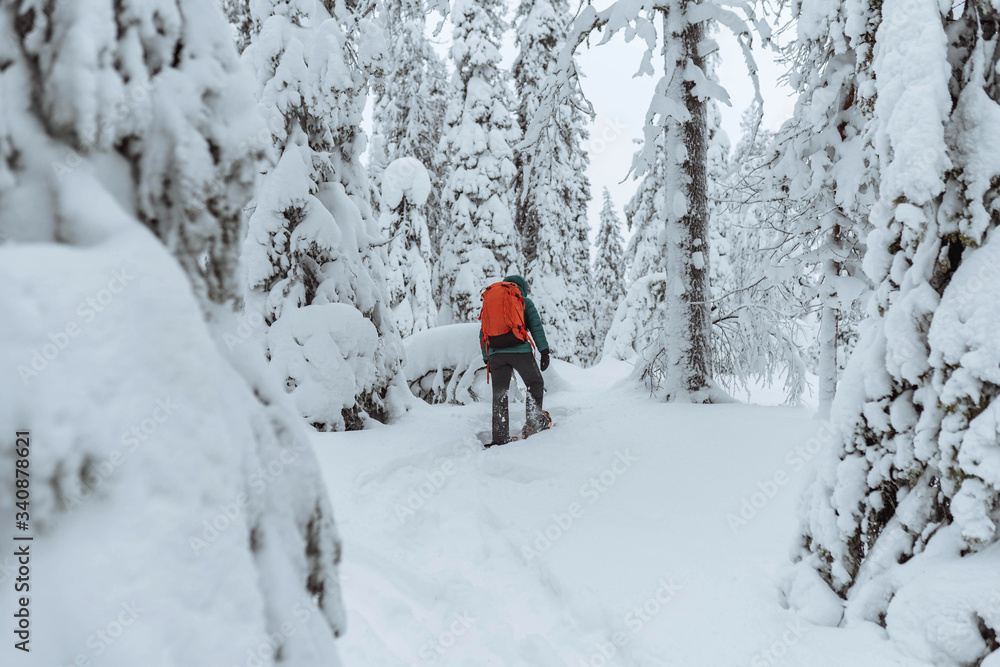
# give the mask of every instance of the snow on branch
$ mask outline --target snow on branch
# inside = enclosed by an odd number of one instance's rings
[[[655,75],[652,59],[660,43],[652,18],[679,10],[678,6],[654,0],[619,0],[605,10],[598,11],[592,6],[584,7],[571,25],[562,51],[552,72],[545,82],[539,110],[515,150],[523,150],[535,143],[552,121],[553,109],[580,98],[585,105],[583,111],[593,118],[596,114],[592,105],[583,93],[574,58],[579,47],[595,33],[603,32],[599,45],[607,43],[619,31],[628,43],[638,36],[646,45],[636,76]],[[729,0],[713,0],[682,5],[683,19],[686,24],[713,21],[726,27],[735,37],[741,49],[755,92],[755,103],[763,105],[757,67],[752,49],[754,35],[759,36],[763,43],[769,43],[772,32],[767,22],[758,18],[751,4]],[[668,118],[685,119],[687,114],[665,97],[666,82],[675,73],[666,71],[651,101],[647,117],[647,126],[642,154],[651,156],[655,150],[651,139],[657,135]],[[684,79],[695,83],[695,95],[703,99],[714,99],[731,106],[728,93],[723,86],[711,81],[700,67],[688,62],[683,72]],[[639,158],[635,167],[641,175],[650,159]]]

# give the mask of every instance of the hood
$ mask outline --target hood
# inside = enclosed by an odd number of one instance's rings
[[[511,282],[517,285],[521,293],[522,297],[526,297],[528,294],[528,286],[524,278],[518,275],[510,275],[505,277],[503,281],[506,282]]]

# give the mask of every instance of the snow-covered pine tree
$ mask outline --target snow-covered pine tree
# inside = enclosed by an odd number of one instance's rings
[[[659,342],[638,373],[651,384],[658,385],[666,399],[701,402],[713,400],[708,281],[709,240],[707,189],[707,159],[708,137],[706,101],[711,98],[729,100],[724,90],[713,81],[710,60],[713,51],[709,28],[718,22],[733,30],[751,69],[750,74],[756,86],[757,79],[749,42],[752,29],[767,37],[767,27],[754,19],[750,6],[736,7],[746,15],[742,17],[729,7],[709,0],[643,4],[620,0],[600,13],[590,5],[583,9],[576,20],[550,80],[540,120],[529,128],[524,143],[529,144],[536,139],[554,107],[580,86],[572,59],[574,49],[596,30],[604,29],[608,38],[622,29],[645,40],[647,48],[638,73],[653,75],[652,59],[657,50],[665,55],[665,73],[658,83],[646,117],[644,148],[636,158],[634,170],[642,175],[655,163],[656,143],[661,136],[667,158],[664,181],[664,264],[668,285]],[[662,35],[657,36],[656,21],[661,19]]]
[[[602,347],[613,320],[617,308],[625,294],[625,267],[621,229],[621,222],[608,189],[604,188],[602,209],[600,215],[600,226],[596,242],[597,250],[593,272],[592,299],[594,306],[594,325],[595,337]]]
[[[425,207],[431,246],[435,253],[439,253],[441,246],[441,239],[447,228],[451,213],[449,203],[445,195],[448,179],[452,169],[451,157],[440,153],[439,149],[443,136],[449,97],[454,91],[448,76],[448,72],[445,62],[439,58],[428,62],[427,95],[429,104],[433,105],[436,128],[426,130],[435,139],[427,159],[430,165],[427,169],[432,178],[432,192]],[[435,294],[435,301],[440,308],[442,300],[441,295]]]
[[[515,174],[511,144],[519,137],[510,108],[510,95],[499,64],[501,59],[499,47],[504,28],[502,17],[504,6],[500,0],[455,0],[450,16],[454,29],[451,53],[455,66],[452,97],[447,113],[447,129],[439,152],[450,161],[450,173],[445,196],[450,205],[450,216],[441,235],[440,258],[436,267],[438,291],[441,301],[439,324],[475,321],[478,315],[481,292],[490,280],[501,278],[522,263],[509,193]]]
[[[871,287],[860,266],[869,229],[868,216],[878,194],[877,174],[878,160],[866,127],[873,111],[871,100],[863,91],[873,85],[871,71],[863,64],[871,58],[872,40],[845,36],[848,7],[806,2],[797,11],[797,39],[784,49],[791,66],[790,82],[799,95],[794,112],[776,137],[776,151],[762,173],[752,173],[748,196],[775,231],[772,243],[782,249],[774,255],[777,264],[791,273],[810,276],[820,311],[820,335],[818,345],[819,413],[828,415],[840,373],[856,337],[860,305]],[[866,35],[875,28],[868,26],[861,31]]]
[[[250,42],[251,36],[254,31],[253,19],[250,10],[250,0],[220,0],[220,5],[230,25],[236,45],[238,53],[242,54]]]
[[[441,198],[447,176],[447,161],[440,159],[438,152],[443,130],[449,88],[446,67],[426,37],[426,2],[422,0],[388,0],[376,6],[377,15],[384,26],[387,44],[385,74],[373,93],[373,132],[369,161],[369,174],[373,189],[377,192],[381,189],[381,173],[388,164],[400,158],[414,157],[423,165],[431,178],[431,192],[423,208],[432,240],[436,245],[437,231],[449,210]],[[425,257],[429,264],[430,254]]]
[[[261,179],[244,253],[250,291],[246,306],[253,312],[262,312],[268,325],[269,356],[306,419],[320,429],[360,428],[366,416],[385,421],[390,411],[386,399],[391,385],[400,384],[401,344],[389,308],[385,270],[386,250],[370,206],[368,181],[360,162],[366,139],[360,126],[369,76],[379,71],[383,61],[379,28],[340,5],[332,7],[345,15],[331,15],[324,4],[260,0],[251,5],[253,32],[243,58],[257,74],[257,102],[271,131],[278,162]]]
[[[857,62],[873,85],[859,90],[873,106],[872,136],[878,154],[879,198],[873,209],[864,268],[876,286],[862,334],[833,403],[831,431],[820,432],[829,442],[805,500],[801,567],[790,594],[793,602],[816,600],[815,573],[843,598],[846,619],[874,621],[886,627],[889,636],[904,639],[915,657],[939,665],[978,664],[997,647],[996,576],[992,568],[1000,500],[1000,466],[997,458],[1000,339],[996,336],[1000,283],[1000,238],[997,233],[1000,154],[994,146],[1000,133],[1000,86],[996,74],[999,13],[988,3],[968,3],[954,7],[929,0],[890,0],[841,6],[829,3],[804,4],[839,39],[874,56]],[[832,620],[840,618],[840,598],[831,594]]]
[[[590,198],[590,185],[586,175],[589,159],[582,146],[588,135],[578,99],[559,105],[554,117],[532,144],[518,147],[514,157],[517,168],[515,221],[524,255],[526,275],[536,304],[546,323],[546,335],[556,356],[575,363],[587,363],[597,355],[590,304],[590,248],[587,209]],[[570,18],[569,3],[565,0],[521,0],[515,21],[518,54],[513,66],[515,88],[518,99],[518,122],[523,132],[539,112],[543,86],[563,45]]]
[[[665,217],[664,196],[664,183],[666,160],[663,150],[662,137],[655,140],[655,151],[652,163],[643,176],[635,193],[625,206],[625,213],[627,228],[632,233],[624,251],[629,285],[650,274],[663,270],[663,221]]]
[[[432,327],[436,316],[436,308],[432,297],[430,268],[427,258],[431,256],[430,243],[426,220],[422,211],[432,187],[428,172],[414,157],[396,159],[386,167],[382,175],[382,230],[390,240],[388,247],[387,277],[390,302],[397,328],[404,337]]]
[[[33,663],[69,664],[94,630],[94,619],[116,618],[124,600],[141,607],[143,631],[123,633],[100,661],[111,667],[162,662],[165,655],[178,664],[238,664],[263,637],[274,638],[271,654],[300,667],[337,665],[335,638],[345,625],[336,570],[340,549],[330,507],[304,427],[280,388],[267,378],[261,355],[230,355],[218,336],[237,324],[233,309],[242,291],[236,266],[243,233],[241,210],[249,198],[258,157],[251,138],[260,127],[228,29],[211,4],[195,0],[123,0],[81,8],[81,2],[0,2],[0,238],[0,271],[5,313],[0,348],[0,423],[31,432],[31,474],[46,483],[31,484],[31,522],[46,585],[31,588],[31,605],[61,612],[33,617],[37,634],[61,639],[30,643]],[[14,476],[0,481],[0,511],[14,515]],[[259,488],[247,472],[279,463],[281,472]],[[14,460],[15,438],[0,443],[0,458]],[[298,619],[297,633],[280,633],[291,619]],[[212,582],[207,596],[197,582]],[[53,561],[56,552],[75,556]]]

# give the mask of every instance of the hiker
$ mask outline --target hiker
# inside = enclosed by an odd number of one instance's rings
[[[526,410],[526,422],[520,435],[524,438],[551,427],[552,422],[549,413],[542,409],[544,381],[541,373],[549,367],[550,352],[537,309],[528,297],[528,285],[522,276],[511,275],[487,288],[483,295],[484,303],[481,313],[480,344],[484,361],[487,365],[487,378],[493,385],[492,424],[492,440],[486,447],[505,444],[518,438],[509,436],[508,391],[513,372],[517,372],[527,387]],[[533,345],[538,347],[541,358],[541,371],[533,355]]]

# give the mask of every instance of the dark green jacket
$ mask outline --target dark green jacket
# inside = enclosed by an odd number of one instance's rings
[[[504,277],[504,282],[514,282],[520,290],[525,302],[524,313],[525,324],[535,345],[539,351],[548,349],[548,344],[544,332],[539,314],[531,299],[527,298],[528,286],[523,277],[516,275]],[[514,346],[495,350],[486,346],[481,342],[481,349],[484,361],[487,361],[490,355],[500,353],[509,353],[532,352],[532,347],[528,341]],[[481,329],[480,334],[480,341],[484,338]]]

